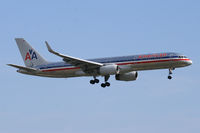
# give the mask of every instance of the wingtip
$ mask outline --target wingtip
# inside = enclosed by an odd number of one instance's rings
[[[13,38],[16,40],[24,40],[24,38]]]
[[[45,43],[49,52],[53,52],[52,48],[50,46],[46,40]]]
[[[5,65],[12,66],[13,66],[13,64],[7,64]]]
[[[51,48],[48,43],[49,42],[45,41],[46,46],[49,51],[51,50]]]

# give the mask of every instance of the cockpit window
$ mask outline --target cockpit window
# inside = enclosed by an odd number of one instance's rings
[[[179,56],[179,58],[188,58],[185,56]]]

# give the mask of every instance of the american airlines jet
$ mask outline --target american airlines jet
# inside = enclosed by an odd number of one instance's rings
[[[133,81],[137,79],[138,75],[138,71],[146,70],[163,69],[168,69],[169,71],[168,79],[172,79],[172,69],[188,66],[192,64],[192,61],[184,55],[176,53],[157,53],[151,54],[135,55],[116,57],[101,58],[93,59],[89,59],[87,60],[61,54],[55,51],[51,48],[47,42],[45,42],[49,52],[53,54],[62,58],[63,62],[50,62],[46,60],[35,50],[22,38],[15,38],[16,42],[26,67],[12,64],[7,64],[13,67],[18,68],[17,72],[24,74],[39,76],[46,77],[61,78],[76,77],[87,76],[91,76],[94,78],[89,82],[92,84],[99,83],[98,76],[104,76],[104,82],[100,85],[103,87],[111,86],[109,82],[108,82],[110,75],[115,75],[115,79],[121,81]]]

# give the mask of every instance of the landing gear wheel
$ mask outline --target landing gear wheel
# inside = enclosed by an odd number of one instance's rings
[[[95,80],[90,80],[90,84],[95,84]]]
[[[104,81],[105,79],[105,83],[103,83],[102,82],[101,87],[105,88],[106,86],[109,87],[111,85],[109,84],[111,83],[107,82],[110,77],[110,75],[107,75],[103,78],[105,78]]]
[[[170,68],[169,70],[169,74],[168,79],[171,80],[172,79],[172,75],[171,77],[172,73],[172,70],[175,70],[175,68]]]
[[[90,80],[90,84],[100,83],[99,82],[99,80],[95,78],[97,77],[94,76],[94,80]]]
[[[111,85],[109,84],[111,83],[107,82],[104,84],[108,87]]]
[[[171,80],[172,78],[172,76],[168,76],[168,79]]]
[[[99,83],[99,80],[97,79],[93,80],[96,82],[94,83]]]
[[[106,86],[107,85],[103,83],[102,82],[101,87],[105,88]]]

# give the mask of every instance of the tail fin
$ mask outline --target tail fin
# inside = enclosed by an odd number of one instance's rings
[[[41,56],[40,55],[37,51],[36,51],[22,38],[15,38],[16,42],[20,52],[25,64],[25,66],[29,67],[33,67],[39,65],[43,65],[49,63]]]

